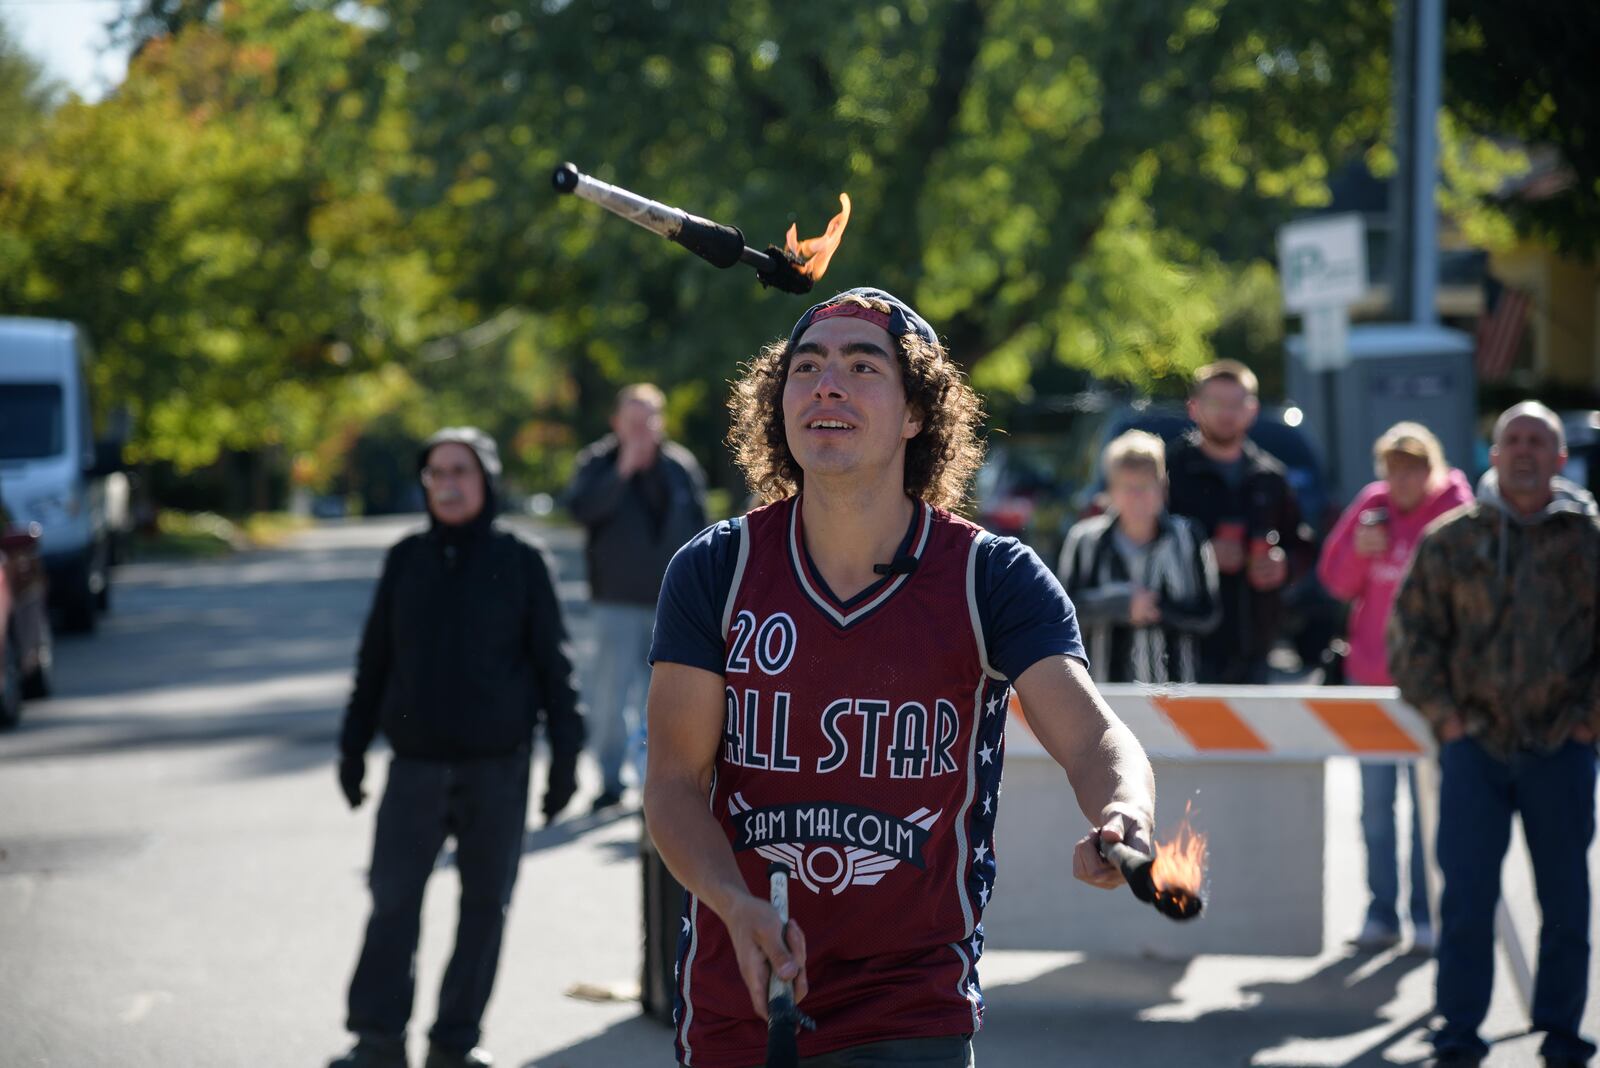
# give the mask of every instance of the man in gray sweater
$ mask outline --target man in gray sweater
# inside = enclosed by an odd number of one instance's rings
[[[587,564],[599,643],[589,686],[590,733],[603,775],[603,791],[593,804],[596,812],[620,804],[624,788],[623,766],[630,762],[641,780],[635,737],[642,737],[642,712],[649,682],[648,654],[657,599],[665,570],[675,552],[706,525],[704,474],[690,452],[665,438],[663,424],[664,395],[656,386],[642,382],[621,389],[611,420],[612,433],[587,447],[577,458],[576,471],[565,498],[570,513],[587,528]]]

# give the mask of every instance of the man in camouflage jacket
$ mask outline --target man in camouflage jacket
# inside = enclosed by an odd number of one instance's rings
[[[1389,665],[1403,697],[1429,719],[1440,743],[1441,789],[1437,852],[1444,879],[1438,952],[1437,1011],[1445,1021],[1434,1037],[1437,1065],[1477,1065],[1488,1051],[1477,1031],[1489,1004],[1493,975],[1493,922],[1513,810],[1521,812],[1543,918],[1532,1029],[1547,1032],[1541,1051],[1548,1067],[1587,1064],[1596,1047],[1578,1033],[1587,994],[1590,898],[1586,852],[1595,832],[1595,738],[1600,716],[1600,517],[1588,493],[1557,476],[1566,456],[1562,422],[1546,406],[1527,401],[1508,410],[1496,424],[1491,471],[1481,483],[1477,501],[1440,518],[1425,535],[1396,598],[1388,629]]]

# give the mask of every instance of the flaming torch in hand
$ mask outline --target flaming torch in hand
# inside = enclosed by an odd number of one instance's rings
[[[555,189],[590,201],[623,218],[679,244],[721,269],[743,263],[753,267],[761,284],[795,294],[806,294],[824,273],[848,223],[851,209],[848,195],[840,193],[841,211],[832,218],[821,237],[799,240],[795,225],[788,229],[784,248],[769,244],[764,251],[747,247],[742,232],[736,227],[703,218],[588,176],[571,163],[562,163],[551,176]]]
[[[1176,834],[1167,843],[1155,842],[1153,857],[1120,842],[1099,841],[1098,849],[1105,860],[1119,869],[1134,895],[1168,917],[1181,922],[1199,916],[1204,904],[1202,893],[1206,847],[1204,836],[1194,831],[1187,812]]]

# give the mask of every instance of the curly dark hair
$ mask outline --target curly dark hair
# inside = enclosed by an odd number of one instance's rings
[[[907,443],[904,480],[905,493],[937,507],[955,510],[966,500],[972,479],[983,460],[984,446],[976,434],[984,416],[982,401],[941,344],[932,344],[917,334],[907,334],[896,339],[898,360],[909,406],[921,416],[922,430]],[[801,488],[804,475],[788,446],[781,397],[792,355],[787,337],[766,345],[755,358],[743,365],[728,402],[731,421],[727,441],[752,493],[766,504],[791,496]],[[843,299],[884,312],[890,309],[885,303],[850,295]]]

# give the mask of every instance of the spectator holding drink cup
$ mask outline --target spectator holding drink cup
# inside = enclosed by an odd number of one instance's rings
[[[1258,592],[1269,592],[1280,588],[1286,583],[1288,573],[1287,554],[1281,545],[1280,531],[1269,529],[1252,537],[1250,542],[1249,563],[1246,577],[1251,587]]]
[[[1219,521],[1211,533],[1211,539],[1220,574],[1235,576],[1245,570],[1248,560],[1245,550],[1246,524],[1242,518],[1232,518]]]
[[[1268,680],[1268,655],[1282,632],[1282,594],[1291,581],[1310,566],[1310,543],[1302,524],[1299,506],[1282,465],[1247,438],[1260,410],[1256,375],[1239,361],[1220,360],[1196,371],[1187,408],[1196,428],[1169,448],[1170,512],[1191,519],[1210,541],[1219,577],[1220,626],[1201,640],[1198,682],[1229,684],[1265,684]]]
[[[1385,631],[1397,589],[1424,530],[1437,518],[1474,500],[1471,485],[1463,473],[1448,466],[1438,439],[1424,425],[1404,421],[1388,429],[1373,445],[1377,479],[1361,490],[1340,518],[1324,544],[1317,575],[1331,594],[1351,604],[1345,679],[1355,685],[1393,686],[1386,660]],[[1371,899],[1357,946],[1380,950],[1401,940],[1397,900],[1399,888],[1395,802],[1399,769],[1394,763],[1362,763],[1362,824]],[[1410,780],[1413,806],[1410,909],[1414,951],[1430,952],[1434,944],[1423,867],[1420,823],[1416,817],[1416,782]]]

